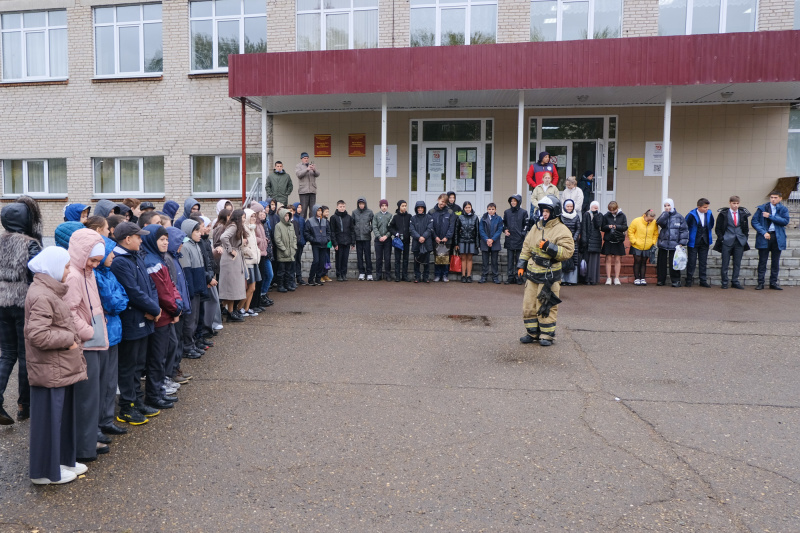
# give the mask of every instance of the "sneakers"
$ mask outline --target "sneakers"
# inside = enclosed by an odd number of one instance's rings
[[[117,421],[130,424],[131,425],[141,425],[147,423],[148,419],[141,413],[136,408],[134,403],[130,403],[129,405],[122,406],[117,417]]]
[[[612,280],[611,278],[607,278],[607,282],[606,280],[605,285],[612,285]]]
[[[235,312],[229,314],[227,318],[227,322],[244,322],[244,318],[237,311],[233,311]]]
[[[365,274],[359,274],[358,280],[360,281],[364,281],[366,278],[365,279]]]
[[[620,278],[614,278],[614,285],[621,285],[621,283],[619,279]]]
[[[635,279],[634,281],[634,285],[638,286],[641,285],[641,280],[639,279]]]
[[[328,276],[326,275],[321,278],[322,283],[323,282],[329,282],[334,281]]]
[[[154,417],[160,415],[160,410],[153,408],[141,403],[137,403],[139,404],[135,404],[135,407],[140,413],[146,417]]]
[[[645,279],[641,279],[640,281],[640,285],[645,286],[647,285],[647,283]]]
[[[442,279],[438,276],[435,276],[433,280],[433,282],[438,282]]]
[[[218,324],[212,327],[216,331],[222,330],[224,326],[222,324]]]
[[[76,462],[74,467],[70,467],[65,465],[60,465],[60,469],[66,470],[73,473],[77,475],[82,475],[88,471],[88,467],[84,464]]]
[[[249,309],[243,314],[247,314],[245,315],[252,317],[258,316],[258,313],[252,310],[253,309]]]
[[[371,275],[367,275],[366,280],[369,281],[374,281],[373,276]]]
[[[442,278],[442,281],[445,282],[449,282],[449,280],[448,275],[444,275]]]
[[[167,377],[166,376],[164,385],[168,388],[172,388],[176,390],[176,391],[180,389],[181,385],[173,380],[171,377]]]
[[[174,383],[182,385],[188,383],[188,381],[192,379],[193,376],[184,373],[180,370],[177,370],[174,375],[170,378]]]
[[[77,474],[68,470],[63,466],[61,466],[60,471],[60,480],[52,481],[47,478],[31,478],[31,483],[38,485],[63,484],[73,481],[77,478]]]

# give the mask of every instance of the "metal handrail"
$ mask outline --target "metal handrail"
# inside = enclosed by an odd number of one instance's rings
[[[263,179],[259,176],[254,182],[246,198],[245,204],[244,208],[250,205],[252,201],[262,201],[262,188],[261,184]]]

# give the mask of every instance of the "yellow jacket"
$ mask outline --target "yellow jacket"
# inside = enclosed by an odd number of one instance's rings
[[[655,220],[651,221],[648,225],[645,220],[643,215],[632,221],[628,229],[628,234],[630,245],[634,248],[641,250],[647,250],[657,243],[659,230]]]

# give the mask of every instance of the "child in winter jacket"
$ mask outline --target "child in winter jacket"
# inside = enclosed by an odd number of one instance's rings
[[[414,282],[419,284],[420,280],[428,284],[429,280],[429,270],[430,254],[433,249],[432,230],[432,217],[426,213],[426,205],[424,201],[417,201],[415,205],[415,214],[411,219],[409,226],[411,237],[411,249],[414,254]],[[420,265],[424,266],[422,276],[420,277]]]
[[[313,257],[308,279],[308,284],[312,286],[318,286],[322,285],[321,279],[323,275],[325,255],[328,244],[331,240],[331,229],[328,221],[323,215],[323,210],[321,204],[315,204],[312,208],[312,217],[306,220],[305,231],[305,239],[311,245]]]
[[[353,212],[356,251],[357,255],[357,263],[360,281],[366,280],[373,281],[372,270],[371,241],[374,215],[371,210],[367,208],[366,198],[362,197],[357,200],[357,208]]]
[[[291,222],[292,211],[286,209],[280,209],[281,223],[275,228],[275,243],[277,250],[277,257],[278,271],[276,275],[278,287],[278,292],[294,291],[292,267],[297,247],[297,242],[293,224]]]
[[[397,201],[397,209],[389,224],[389,231],[393,238],[399,238],[403,245],[402,249],[392,246],[394,248],[395,260],[395,282],[405,281],[410,282],[411,280],[408,276],[408,262],[411,245],[410,224],[412,216],[408,211],[408,203],[404,200]]]
[[[528,222],[528,213],[521,207],[522,195],[512,195],[508,200],[510,208],[505,211],[503,217],[503,226],[505,237],[504,246],[507,252],[507,277],[504,284],[509,284],[515,278],[518,285],[524,285],[524,279],[516,276],[515,268],[522,248],[522,244],[526,235],[526,229]]]
[[[373,221],[373,232],[375,248],[376,262],[376,280],[384,279],[391,282],[391,244],[392,240],[389,227],[392,218],[392,214],[388,212],[388,200],[382,199],[379,204],[380,209],[375,215]]]
[[[657,285],[664,286],[668,272],[673,287],[681,287],[680,277],[682,272],[672,269],[674,253],[678,245],[686,247],[689,237],[689,231],[684,217],[676,210],[672,199],[666,198],[663,203],[664,209],[655,222],[660,229],[658,238]]]
[[[179,322],[181,329],[176,332],[182,341],[185,352],[187,347],[194,347],[199,352],[207,347],[202,340],[197,338],[196,333],[200,317],[201,301],[208,293],[206,273],[201,246],[201,223],[190,217],[181,224],[181,230],[185,235],[181,251],[181,256],[178,260],[187,281],[191,313],[184,314]],[[167,374],[168,378],[172,376],[171,367]]]
[[[647,285],[646,279],[646,264],[650,257],[650,249],[656,245],[658,234],[658,227],[655,221],[655,214],[653,210],[648,209],[641,217],[637,217],[632,221],[628,230],[628,234],[630,245],[630,253],[634,258],[633,270],[634,272],[634,285],[642,286]]]
[[[335,254],[335,261],[337,281],[347,281],[347,275],[349,256],[351,249],[355,244],[355,224],[353,218],[346,210],[346,203],[342,200],[337,201],[337,209],[334,213],[330,221],[332,243]]]
[[[297,250],[295,256],[294,274],[295,278],[295,285],[306,285],[306,284],[302,276],[302,254],[306,243],[305,238],[305,220],[302,215],[302,207],[300,202],[295,202],[293,205],[293,213],[292,222],[294,226],[297,240]]]
[[[611,271],[613,262],[615,275],[613,282],[616,286],[621,284],[619,277],[621,266],[621,257],[625,255],[625,250],[624,243],[628,225],[626,216],[619,207],[616,201],[611,201],[608,205],[609,211],[604,215],[601,229],[604,233],[604,240],[601,252],[606,256],[606,272],[607,276],[606,285],[612,285]]]
[[[496,204],[490,202],[487,206],[487,213],[484,214],[479,224],[480,245],[483,257],[482,266],[482,272],[479,283],[485,283],[490,273],[495,284],[500,284],[499,271],[499,254],[501,247],[500,239],[503,231],[503,222],[500,217],[496,214]],[[490,259],[491,261],[491,271],[490,268]]]
[[[456,230],[457,244],[455,248],[461,259],[461,279],[462,283],[472,283],[473,256],[478,252],[478,218],[473,209],[471,202],[465,201],[462,207],[462,212],[457,219]]]

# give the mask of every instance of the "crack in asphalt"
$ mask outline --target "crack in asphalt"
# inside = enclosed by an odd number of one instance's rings
[[[759,333],[745,332],[736,333],[716,331],[702,331],[703,335],[747,336],[753,336],[775,338],[796,338],[800,339],[800,335],[783,334],[775,333]],[[603,329],[571,328],[571,331],[577,332],[600,333],[636,333],[648,335],[654,335],[649,331],[644,331],[640,329],[633,329],[629,330],[615,329],[611,331]],[[671,335],[676,334],[684,334],[688,335],[697,334],[699,331],[683,330],[671,330],[658,332]]]
[[[706,402],[679,400],[658,400],[652,399],[624,398],[620,397],[621,401],[648,403],[681,404],[685,405],[704,406],[737,407],[758,407],[782,409],[787,409],[791,410],[796,409],[800,409],[800,406],[794,405],[765,404],[755,403],[727,402]]]

